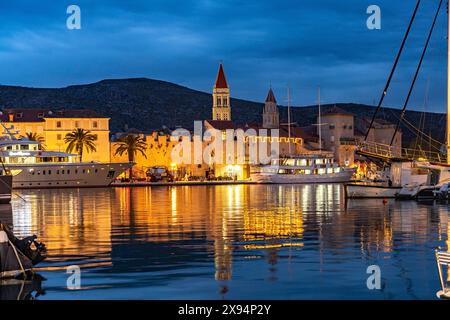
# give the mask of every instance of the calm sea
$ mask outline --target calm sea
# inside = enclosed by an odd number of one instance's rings
[[[49,258],[39,266],[38,273],[47,279],[39,284],[45,292],[36,299],[435,299],[439,284],[433,249],[438,246],[447,249],[449,243],[449,206],[445,204],[422,204],[412,201],[353,200],[346,203],[342,186],[337,184],[324,185],[251,185],[45,190],[25,190],[8,205],[0,208],[0,221],[11,223],[17,236],[36,234],[48,247]],[[369,290],[367,267],[377,265],[381,274],[381,289]],[[78,266],[80,270],[80,288],[73,291],[74,279],[67,272],[67,266]],[[10,285],[0,296],[5,298],[20,292],[21,287]]]

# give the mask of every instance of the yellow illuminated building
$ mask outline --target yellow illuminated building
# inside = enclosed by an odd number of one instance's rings
[[[47,151],[66,151],[66,144],[64,141],[66,134],[78,128],[91,131],[97,137],[96,146],[96,152],[83,152],[83,161],[110,162],[109,118],[97,114],[89,110],[68,110],[52,111],[48,109],[4,109],[2,112],[2,121],[7,128],[18,137],[24,136],[28,133],[34,133],[40,135],[44,140],[44,145]]]

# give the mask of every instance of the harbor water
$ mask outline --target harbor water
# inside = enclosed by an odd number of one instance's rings
[[[318,185],[245,185],[156,187],[43,190],[20,190],[20,197],[15,196],[11,205],[1,205],[0,220],[13,226],[15,234],[20,237],[35,234],[48,246],[48,259],[39,265],[38,273],[47,279],[40,284],[44,292],[37,299],[336,299],[435,299],[440,286],[434,254],[435,247],[449,249],[449,204],[428,203],[375,199],[345,201],[343,186],[338,184]],[[379,289],[369,289],[367,283],[371,274],[367,272],[369,266],[378,266],[382,281]],[[72,273],[66,273],[69,266],[80,269],[79,286],[71,286]]]

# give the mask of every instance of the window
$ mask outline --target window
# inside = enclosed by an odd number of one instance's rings
[[[79,128],[80,124],[79,121],[75,121],[75,128]]]
[[[221,105],[221,97],[217,97],[216,102],[218,107],[222,106]]]
[[[17,113],[16,116],[18,119],[23,118],[23,113]]]
[[[93,121],[92,126],[94,128],[98,128],[98,122],[97,121]]]
[[[57,134],[57,140],[62,140],[62,135],[61,134]]]
[[[329,125],[329,129],[332,129],[330,130],[335,129],[335,123],[334,125],[333,123]]]
[[[223,97],[222,100],[222,104],[225,108],[228,104],[228,103],[227,99],[228,101],[227,97]]]
[[[63,127],[62,126],[61,121],[57,121],[56,123],[56,127],[59,128]]]

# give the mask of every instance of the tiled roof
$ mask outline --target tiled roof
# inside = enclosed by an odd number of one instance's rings
[[[59,110],[55,111],[48,109],[15,108],[9,108],[1,110],[0,120],[4,122],[43,122],[45,118],[109,118],[98,114],[94,111],[85,109],[71,110]]]
[[[317,130],[315,126],[299,127],[293,126],[292,125],[290,129],[291,137],[294,138],[301,138],[305,140],[306,141],[314,141],[318,140],[317,134],[316,131]],[[289,135],[289,130],[287,125],[281,125],[280,128],[280,136],[284,137],[288,137]]]
[[[96,112],[92,110],[84,109],[63,109],[65,110],[60,110],[52,111],[47,115],[44,117],[49,118],[109,118],[109,117],[101,115],[100,115]]]
[[[271,102],[276,103],[276,100],[274,94],[272,90],[272,88],[270,88],[266,99],[265,102]]]
[[[217,76],[217,77],[214,88],[221,88],[225,89],[229,87],[228,86],[222,64],[220,64],[219,69]]]
[[[44,117],[48,115],[49,109],[36,109],[16,108],[12,109],[8,108],[9,109],[2,109],[0,118],[2,122],[44,122]]]

